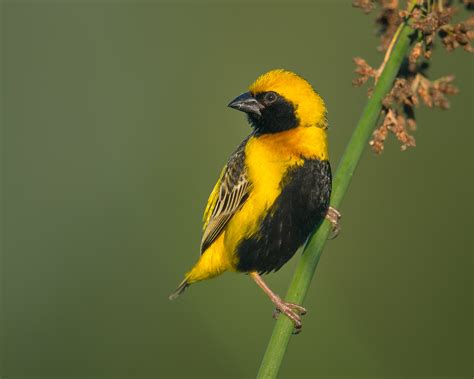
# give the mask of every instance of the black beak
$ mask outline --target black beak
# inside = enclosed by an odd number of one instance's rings
[[[229,103],[228,106],[235,109],[242,111],[246,113],[253,114],[261,116],[261,109],[265,108],[254,98],[250,92],[247,92],[242,94]]]

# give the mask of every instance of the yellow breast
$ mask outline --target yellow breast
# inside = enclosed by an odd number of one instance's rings
[[[324,160],[328,159],[327,141],[325,131],[316,127],[300,127],[283,132],[250,138],[245,149],[247,174],[252,185],[252,189],[249,196],[241,210],[234,215],[226,229],[224,242],[227,253],[234,257],[235,249],[241,240],[257,232],[261,221],[281,192],[280,182],[288,169],[293,166],[303,164],[305,159],[317,159]]]

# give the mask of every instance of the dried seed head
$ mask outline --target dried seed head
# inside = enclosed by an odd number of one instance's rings
[[[381,126],[380,126],[373,132],[372,139],[369,143],[375,153],[380,154],[384,149],[384,144],[389,132],[393,133],[397,139],[401,142],[401,150],[404,151],[409,147],[416,147],[416,142],[414,137],[407,132],[407,124],[412,124],[413,127],[414,120],[408,122],[403,115],[399,114],[394,109],[388,109]]]
[[[381,3],[382,7],[385,9],[397,10],[398,12],[399,2],[398,0],[382,0]]]
[[[397,78],[391,90],[383,100],[383,105],[388,108],[394,103],[401,105],[413,106],[417,100],[414,100],[415,95],[410,84],[411,80],[410,81],[404,78]]]
[[[376,70],[371,67],[365,60],[359,57],[355,57],[354,60],[355,65],[356,63],[356,67],[354,71],[360,76],[356,78],[354,78],[352,82],[354,86],[358,87],[366,83],[369,78],[371,77],[375,77],[376,75]]]
[[[413,65],[415,65],[418,59],[419,59],[423,52],[423,44],[420,42],[418,42],[413,48],[410,53],[409,56],[409,63]]]
[[[417,92],[420,97],[425,104],[429,107],[433,107],[433,102],[430,93],[430,83],[427,79],[423,77],[420,81],[418,85]]]
[[[474,22],[474,18],[472,15],[468,20],[458,23],[454,25],[446,25],[439,29],[438,34],[445,48],[450,51],[462,46],[465,51],[472,52],[473,50],[471,43],[474,33],[470,30]]]
[[[413,13],[413,20],[412,27],[421,31],[425,35],[430,35],[436,32],[441,26],[448,24],[451,20],[452,16],[454,12],[453,8],[449,7],[442,10],[437,9],[425,15],[420,9],[416,9]]]
[[[400,141],[402,151],[417,144],[415,139],[410,133],[417,129],[414,109],[422,103],[429,107],[449,108],[448,96],[455,94],[459,91],[453,84],[454,76],[443,77],[433,81],[428,80],[425,74],[428,65],[427,60],[431,58],[433,45],[437,36],[448,51],[461,47],[467,51],[472,51],[471,42],[474,36],[474,16],[456,24],[449,24],[456,10],[452,7],[453,0],[425,1],[419,1],[417,6],[410,11],[398,10],[399,0],[390,0],[366,1],[360,0],[353,3],[368,13],[378,4],[380,11],[376,19],[379,30],[381,44],[378,50],[387,50],[399,25],[403,19],[411,19],[411,27],[418,31],[419,40],[413,47],[405,62],[402,66],[391,89],[382,101],[383,108],[385,113],[382,124],[374,131],[370,143],[373,150],[379,154],[383,151],[386,138],[390,132]],[[352,81],[355,86],[359,86],[365,83],[371,78],[377,78],[389,57],[386,56],[381,68],[376,69],[372,67],[362,58],[355,58],[356,67],[355,71],[359,76]],[[470,9],[474,9],[474,0],[463,0],[464,4]],[[369,88],[369,98],[374,88]]]
[[[366,14],[370,13],[375,7],[374,1],[372,0],[353,0],[352,4],[354,8],[355,7],[361,8]]]
[[[416,120],[411,118],[407,118],[407,123],[408,129],[412,131],[416,131],[417,127],[416,122]]]
[[[392,116],[390,115],[391,109],[386,114],[382,125],[375,129],[372,135],[372,138],[369,143],[375,153],[380,154],[384,149],[384,144],[387,137],[389,131],[388,127],[390,123],[390,119]]]
[[[404,151],[409,147],[415,147],[416,145],[415,138],[409,134],[406,128],[406,123],[405,118],[401,115],[397,115],[396,120],[390,127],[389,129],[401,143],[401,150]]]

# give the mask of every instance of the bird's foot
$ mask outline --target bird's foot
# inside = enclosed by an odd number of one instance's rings
[[[262,279],[258,272],[254,271],[249,273],[250,277],[256,282],[269,297],[271,301],[275,304],[276,308],[273,314],[273,317],[276,318],[280,312],[286,316],[292,321],[294,325],[294,329],[293,334],[297,334],[301,332],[302,327],[301,316],[307,313],[306,309],[299,305],[283,301],[280,297],[271,290]]]
[[[328,239],[333,239],[337,237],[341,229],[339,222],[342,216],[340,212],[336,209],[330,206],[325,217],[331,224],[331,233]]]
[[[278,298],[275,301],[276,308],[273,313],[273,318],[276,319],[281,312],[288,317],[292,321],[294,325],[294,329],[293,334],[297,334],[301,332],[302,328],[302,324],[301,317],[307,313],[307,310],[303,307],[299,305],[292,303],[286,302]]]

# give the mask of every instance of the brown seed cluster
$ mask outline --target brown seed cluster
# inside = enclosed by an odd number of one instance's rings
[[[353,6],[356,7],[360,8],[367,14],[371,12],[375,7],[375,2],[372,0],[353,0]]]
[[[458,23],[454,25],[446,25],[440,29],[439,35],[444,46],[449,52],[461,46],[465,51],[472,52],[473,50],[471,42],[474,37],[474,31],[470,30],[474,24],[474,16],[471,16],[468,20]]]
[[[406,150],[409,147],[416,147],[416,142],[413,136],[408,133],[408,129],[412,131],[416,129],[416,123],[411,119],[406,119],[403,115],[397,114],[395,110],[389,108],[386,112],[381,126],[374,131],[372,140],[369,143],[376,153],[381,153],[384,148],[384,143],[389,132],[393,133],[400,142],[402,151]]]
[[[354,78],[352,82],[354,86],[358,87],[361,86],[367,82],[372,76],[374,79],[377,74],[377,71],[368,64],[364,59],[359,57],[355,57],[354,60],[355,65],[356,63],[356,69],[354,70],[359,76],[355,78]]]
[[[376,17],[376,24],[378,28],[377,33],[380,37],[380,44],[377,49],[384,52],[388,47],[392,38],[396,31],[398,26],[402,21],[402,16],[399,11],[400,2],[397,0],[353,0],[353,6],[360,8],[367,14],[373,11],[374,9],[379,8],[379,12]]]
[[[376,22],[380,29],[381,39],[380,50],[387,50],[384,62],[378,69],[372,67],[363,59],[359,57],[353,59],[356,65],[355,71],[358,76],[353,81],[353,86],[360,86],[372,79],[376,82],[391,51],[391,44],[398,28],[403,19],[407,19],[414,30],[418,32],[416,36],[417,40],[400,70],[391,90],[383,100],[382,104],[383,120],[381,124],[374,132],[370,144],[376,153],[382,153],[385,141],[389,134],[394,135],[401,145],[401,150],[416,146],[416,142],[412,132],[416,131],[415,108],[423,104],[431,108],[436,107],[443,109],[448,109],[450,105],[447,95],[455,95],[459,91],[453,84],[454,76],[450,75],[434,80],[429,80],[425,75],[432,52],[433,45],[438,39],[449,52],[459,47],[469,52],[473,50],[471,44],[474,34],[471,29],[474,24],[474,17],[459,23],[451,23],[456,10],[452,5],[453,1],[439,0],[420,0],[411,12],[398,9],[399,1],[395,0],[363,1],[353,1],[353,5],[361,8],[368,13],[376,8],[380,8],[380,12]],[[462,0],[467,9],[474,9],[474,0]],[[373,89],[369,88],[369,97]]]
[[[431,12],[425,15],[422,9],[416,8],[411,15],[413,20],[412,27],[420,31],[422,39],[427,51],[431,49],[433,42],[438,35],[444,47],[449,51],[453,50],[460,47],[467,51],[472,52],[471,41],[474,33],[470,30],[474,23],[474,16],[464,21],[454,24],[450,24],[453,16],[456,10],[452,7],[441,8],[437,7]]]

